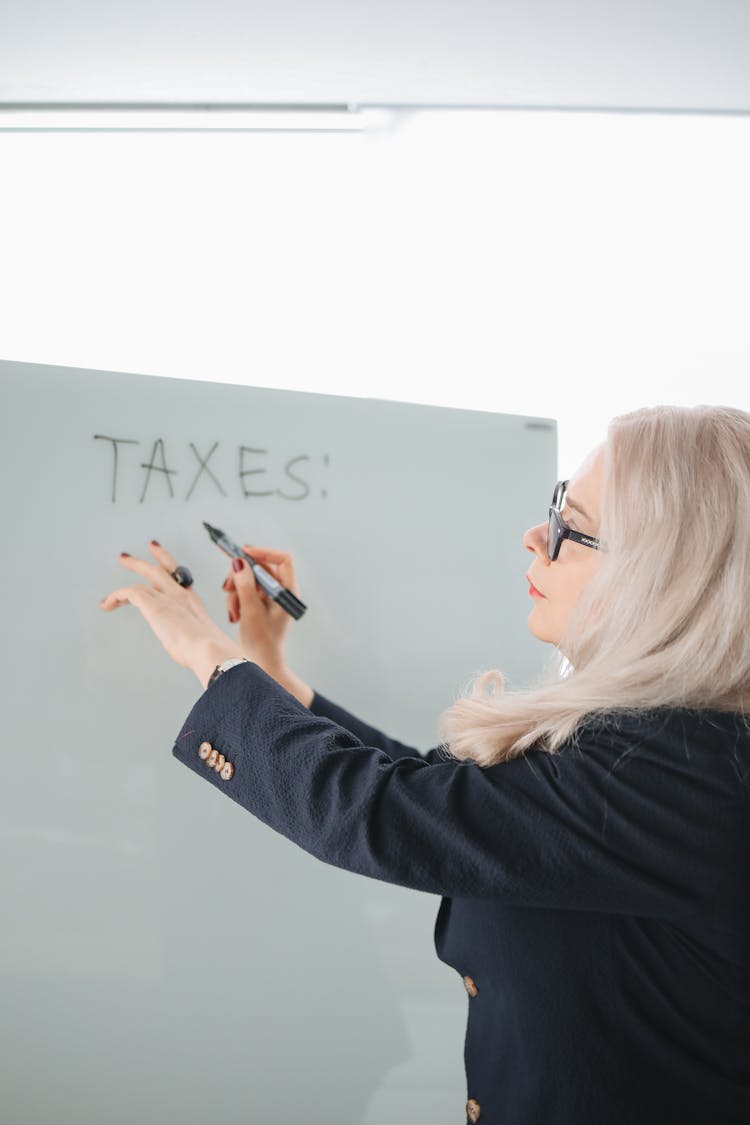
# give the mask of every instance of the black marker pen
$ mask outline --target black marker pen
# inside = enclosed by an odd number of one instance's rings
[[[307,607],[288,589],[280,584],[264,567],[233,541],[222,531],[203,521],[203,525],[214,543],[218,546],[231,558],[244,558],[249,564],[258,582],[267,594],[295,619],[299,619],[304,613]]]

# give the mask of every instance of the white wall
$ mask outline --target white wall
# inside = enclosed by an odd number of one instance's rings
[[[591,446],[603,438],[609,416],[646,403],[726,402],[750,409],[750,277],[750,118],[506,112],[476,115],[424,113],[391,137],[271,135],[0,135],[0,357],[549,416],[560,419],[560,473],[569,476]]]

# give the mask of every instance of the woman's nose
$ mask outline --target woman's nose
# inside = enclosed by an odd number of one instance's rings
[[[545,562],[549,562],[547,551],[547,523],[541,523],[530,528],[526,531],[523,537],[524,546],[530,551],[538,555]]]

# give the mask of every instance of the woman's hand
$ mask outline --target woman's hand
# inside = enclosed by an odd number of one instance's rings
[[[107,611],[129,603],[138,608],[170,657],[180,665],[196,672],[205,688],[211,668],[228,657],[244,655],[239,646],[216,625],[193,587],[183,588],[171,575],[178,565],[166,549],[152,541],[151,551],[159,561],[159,565],[124,554],[120,555],[120,562],[130,570],[147,579],[150,585],[140,584],[118,588],[101,600],[100,607]]]
[[[223,586],[227,594],[227,607],[230,621],[239,623],[239,646],[243,655],[259,665],[272,676],[282,675],[287,671],[285,648],[286,639],[294,619],[262,589],[246,560],[239,560],[244,563],[240,569],[232,569]],[[291,553],[243,544],[243,549],[281,584],[292,591],[297,597],[301,597]]]

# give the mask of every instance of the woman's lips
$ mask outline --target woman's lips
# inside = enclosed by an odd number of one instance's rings
[[[536,588],[532,583],[529,583],[530,587],[529,592],[531,596],[543,598],[547,597],[538,590]]]

